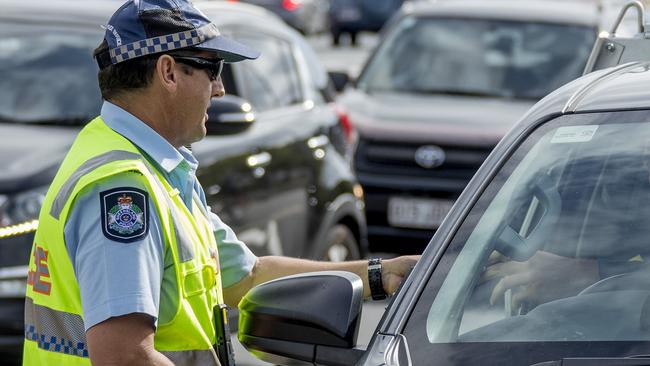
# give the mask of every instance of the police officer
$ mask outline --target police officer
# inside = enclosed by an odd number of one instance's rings
[[[235,306],[250,287],[281,276],[319,270],[349,270],[364,278],[366,296],[378,298],[395,291],[408,269],[414,265],[418,257],[402,257],[384,261],[331,263],[280,257],[256,257],[208,207],[202,189],[195,177],[197,162],[185,146],[204,138],[210,98],[225,95],[220,73],[224,63],[258,58],[259,52],[220,35],[218,28],[186,0],[129,0],[114,13],[107,26],[104,40],[94,53],[100,67],[99,82],[104,102],[100,115],[82,129],[62,164],[44,201],[31,257],[26,300],[24,365],[173,365],[218,365],[231,359],[214,351],[220,320],[218,310],[225,304]]]

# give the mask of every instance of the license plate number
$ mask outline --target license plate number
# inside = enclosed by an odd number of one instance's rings
[[[361,14],[360,11],[354,8],[350,8],[348,9],[344,9],[339,12],[339,20],[344,21],[355,21],[361,18]]]
[[[453,200],[429,199],[390,197],[388,204],[388,221],[391,226],[398,227],[429,229],[437,229],[453,205]]]

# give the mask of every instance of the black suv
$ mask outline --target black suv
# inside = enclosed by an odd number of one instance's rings
[[[200,162],[198,177],[206,191],[208,203],[257,255],[276,254],[338,261],[362,257],[366,247],[366,232],[362,195],[349,164],[348,130],[341,123],[326,89],[328,78],[312,51],[301,36],[268,12],[251,6],[215,2],[195,4],[219,26],[221,31],[260,50],[263,56],[257,61],[226,65],[223,76],[228,95],[217,101],[209,112],[208,137],[191,147]],[[120,3],[113,2],[85,1],[78,2],[14,1],[4,3],[0,21],[0,132],[0,349],[20,350],[23,334],[23,299],[28,259],[42,199],[63,157],[82,125],[98,114],[102,103],[96,81],[97,67],[90,54],[103,38],[102,26]]]

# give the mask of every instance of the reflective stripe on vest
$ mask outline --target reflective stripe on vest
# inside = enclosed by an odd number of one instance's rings
[[[157,177],[155,172],[148,162],[143,159],[141,155],[127,151],[113,150],[90,159],[77,168],[74,172],[62,186],[57,195],[53,203],[50,211],[50,215],[59,220],[61,212],[77,184],[82,177],[100,166],[117,161],[124,160],[141,160],[153,176]],[[174,229],[177,241],[177,247],[180,263],[194,259],[194,254],[191,242],[184,230],[180,230],[176,225],[178,221],[178,214],[175,209],[171,209],[174,225]],[[158,179],[154,179],[162,192],[166,191],[162,183]],[[170,207],[175,207],[169,196],[165,196],[167,202]]]
[[[63,185],[53,203],[49,214],[58,220],[66,202],[67,202],[74,188],[81,178],[81,177],[102,165],[115,161],[124,160],[131,160],[140,158],[141,155],[125,151],[111,151],[101,155],[91,158],[80,166],[69,178]]]
[[[37,342],[39,348],[49,351],[56,352],[82,357],[88,357],[88,350],[82,317],[76,314],[59,311],[35,304],[31,298],[26,298],[25,307],[25,339]]]
[[[39,348],[49,351],[62,353],[86,358],[89,357],[87,343],[84,330],[84,324],[81,316],[74,314],[55,310],[35,304],[32,299],[27,298],[25,304],[25,339],[37,342]],[[212,348],[207,350],[168,351],[161,352],[177,366],[208,365],[214,363],[218,356]]]

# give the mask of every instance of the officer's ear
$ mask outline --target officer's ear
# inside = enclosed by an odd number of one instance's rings
[[[178,75],[177,73],[181,70],[175,66],[175,60],[171,56],[164,54],[157,59],[156,66],[154,73],[154,78],[157,78],[161,85],[166,89],[170,91],[175,91],[177,87]]]

